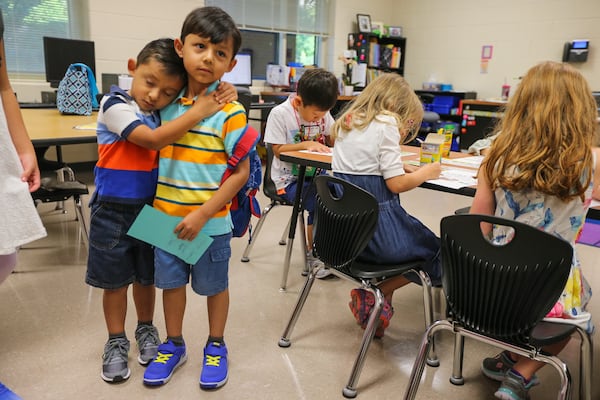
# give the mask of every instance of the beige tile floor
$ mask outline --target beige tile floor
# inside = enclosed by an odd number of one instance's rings
[[[122,384],[108,384],[100,379],[101,355],[106,336],[101,306],[101,291],[84,285],[86,250],[79,238],[77,222],[73,221],[72,202],[67,202],[68,215],[56,214],[50,204],[38,207],[49,233],[47,238],[30,244],[21,250],[17,269],[0,288],[0,380],[25,399],[288,399],[340,399],[360,342],[362,331],[355,323],[348,309],[350,283],[340,280],[317,281],[292,336],[292,346],[284,350],[276,345],[302,286],[300,250],[295,249],[287,292],[279,292],[279,286],[285,247],[277,244],[289,216],[290,208],[278,207],[271,213],[255,246],[249,263],[239,262],[246,240],[234,239],[230,271],[231,305],[226,337],[230,353],[230,378],[226,386],[214,392],[202,392],[198,385],[202,348],[207,335],[205,300],[190,291],[184,327],[189,359],[166,386],[149,389],[142,384],[143,367],[138,365],[133,350],[130,358],[131,378]],[[414,285],[396,293],[393,303],[396,313],[384,338],[372,343],[358,387],[358,397],[365,399],[383,399],[402,398],[423,329],[421,289]],[[482,357],[495,354],[495,348],[467,341],[464,365],[465,386],[454,386],[448,382],[451,367],[452,339],[445,333],[438,340],[439,368],[426,368],[417,399],[491,399],[497,385],[479,374],[479,363]],[[439,218],[469,204],[469,198],[419,189],[402,195],[404,206],[438,233]],[[556,399],[557,374],[548,366],[538,373],[543,383],[531,391],[532,399]],[[594,287],[600,278],[597,261],[600,249],[578,245],[587,276]],[[563,353],[577,382],[577,346],[574,342]],[[161,299],[158,295],[155,322],[163,335],[164,329]],[[136,324],[133,311],[127,318],[127,332],[131,339]],[[591,306],[592,311],[599,310],[600,298],[597,294]],[[600,399],[600,385],[595,385],[594,398]],[[595,349],[597,370],[599,349],[597,343]]]

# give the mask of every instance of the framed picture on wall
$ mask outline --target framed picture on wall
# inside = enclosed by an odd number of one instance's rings
[[[375,21],[371,21],[371,32],[380,36],[384,35],[384,26],[383,22]]]
[[[389,26],[388,29],[388,35],[391,37],[401,37],[402,35],[402,27],[398,26]]]
[[[371,22],[370,15],[362,14],[357,14],[357,24],[359,32],[364,33],[370,33],[371,31]]]

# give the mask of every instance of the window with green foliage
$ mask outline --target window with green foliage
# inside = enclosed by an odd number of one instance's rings
[[[83,13],[86,2],[79,0],[0,0],[0,7],[2,11],[5,28],[4,40],[8,70],[11,78],[20,78],[43,79],[44,71],[43,36],[79,39],[85,39],[87,15]]]

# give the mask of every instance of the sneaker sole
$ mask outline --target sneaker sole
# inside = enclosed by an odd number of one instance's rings
[[[481,368],[481,370],[482,374],[488,378],[496,381],[501,382],[503,381],[505,376],[504,374],[500,374],[488,371],[487,369]],[[536,374],[534,375],[530,381],[529,383],[530,387],[536,386],[539,385],[540,381]]]
[[[105,382],[112,383],[117,383],[122,382],[126,380],[130,377],[131,371],[128,367],[126,374],[124,375],[120,375],[112,377],[105,376],[103,372],[101,372],[101,377]]]
[[[152,360],[153,362],[154,357],[146,361],[145,361],[141,358],[141,354],[140,356],[139,354],[137,359],[139,364],[143,366],[147,366]]]
[[[166,384],[170,380],[174,373],[177,369],[178,368],[187,361],[187,352],[186,354],[180,358],[179,362],[176,364],[171,372],[167,377],[159,379],[147,379],[145,376],[142,382],[146,385],[151,386],[158,386]]]
[[[335,276],[329,269],[325,269],[322,267],[316,274],[316,278],[321,280],[326,279],[331,277],[335,277]]]
[[[225,385],[228,379],[228,375],[227,375],[224,380],[221,381],[216,383],[202,383],[204,382],[200,381],[200,388],[204,390],[214,390],[219,388]]]
[[[517,398],[512,391],[509,391],[499,390],[494,393],[494,395],[497,399],[506,400],[513,400]],[[528,393],[526,399],[526,400],[530,400],[530,397]]]
[[[503,381],[505,375],[504,373],[500,374],[501,373],[496,373],[489,371],[486,369],[481,368],[481,370],[482,374],[488,378],[499,382]]]

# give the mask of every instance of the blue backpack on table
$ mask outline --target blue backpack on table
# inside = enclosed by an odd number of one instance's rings
[[[64,114],[87,115],[91,115],[94,108],[98,109],[98,102],[96,98],[98,91],[94,75],[90,67],[82,63],[73,63],[67,69],[64,78],[60,81],[57,96],[57,107],[60,112]]]

